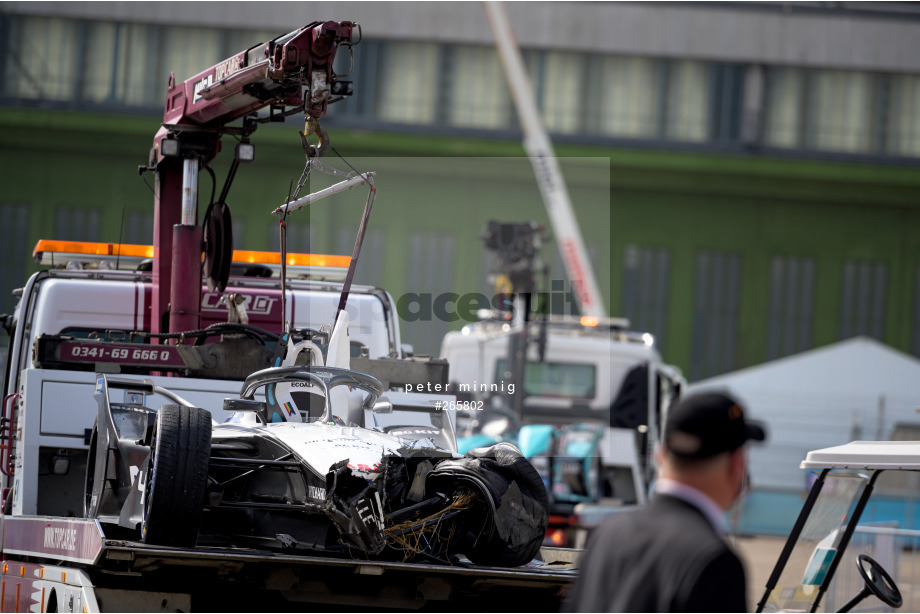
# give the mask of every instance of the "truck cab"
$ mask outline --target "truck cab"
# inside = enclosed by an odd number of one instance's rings
[[[514,441],[540,472],[550,492],[552,514],[547,544],[583,547],[587,533],[605,515],[646,501],[647,488],[654,474],[653,453],[669,404],[680,395],[685,382],[679,371],[663,362],[650,334],[630,331],[626,320],[567,317],[529,323],[528,339],[546,339],[541,359],[538,341],[529,344],[523,384],[514,381],[508,359],[510,339],[519,332],[502,319],[484,319],[444,336],[440,355],[451,364],[451,389],[462,398],[470,398],[477,411],[458,412],[458,444],[461,451],[501,440]],[[521,416],[512,412],[514,394],[523,396]]]
[[[223,398],[237,395],[243,379],[209,372],[205,364],[193,377],[174,377],[178,372],[167,373],[159,355],[173,349],[150,335],[151,274],[144,263],[150,247],[42,241],[35,247],[35,260],[50,267],[34,274],[16,294],[18,302],[8,321],[10,335],[3,380],[3,429],[2,484],[7,511],[19,515],[82,516],[82,491],[90,433],[98,409],[92,394],[97,372],[152,376],[155,384],[169,388],[201,407],[214,407],[214,419],[220,423],[231,415],[221,409]],[[276,254],[261,252],[236,253],[237,265],[224,297],[202,285],[202,328],[227,322],[231,297],[235,313],[244,313],[249,326],[275,330],[282,317],[281,289],[277,275]],[[296,329],[320,329],[333,320],[348,258],[291,254],[288,270],[284,317]],[[403,358],[392,296],[374,287],[353,286],[346,307],[350,320],[351,350],[354,358],[373,359]],[[78,343],[92,340],[116,342],[119,355],[112,357],[112,349]],[[274,349],[272,339],[266,339],[266,352]],[[117,250],[127,253],[116,258],[107,256]],[[28,404],[39,411],[17,411]]]

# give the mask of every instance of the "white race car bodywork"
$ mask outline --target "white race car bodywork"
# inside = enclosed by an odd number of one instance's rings
[[[246,545],[274,549],[395,558],[453,563],[457,554],[487,565],[516,566],[529,562],[538,552],[547,526],[546,492],[538,473],[515,447],[504,443],[458,455],[450,414],[424,402],[389,402],[376,378],[343,367],[294,363],[298,356],[322,357],[319,348],[306,341],[288,347],[276,366],[253,373],[245,381],[238,399],[225,399],[223,410],[236,412],[227,423],[214,424],[209,413],[148,382],[139,396],[158,393],[176,402],[156,409],[113,402],[108,388],[138,390],[140,383],[100,375],[97,388],[100,416],[93,434],[86,488],[86,515],[131,530],[139,530],[144,542],[167,545]],[[326,357],[347,364],[347,334],[337,339],[334,331]],[[345,331],[346,318],[335,331]],[[264,402],[255,393],[264,389]]]

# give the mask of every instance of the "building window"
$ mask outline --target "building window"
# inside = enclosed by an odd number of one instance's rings
[[[667,329],[668,295],[670,267],[670,252],[665,249],[628,245],[624,250],[623,315],[629,319],[631,329],[650,333],[654,335],[661,353]]]
[[[178,83],[190,78],[213,66],[224,59],[220,54],[221,50],[219,30],[210,28],[170,27],[163,29],[161,50],[163,67],[163,76],[173,73]],[[159,85],[163,90],[165,97],[165,77]],[[251,44],[256,44],[258,40],[253,40]]]
[[[149,106],[163,106],[165,99],[167,80],[170,71],[169,64],[163,63],[163,72],[159,74],[157,32],[154,27],[141,24],[121,24],[117,30],[117,36],[111,40],[115,62],[111,67],[112,89],[116,100],[122,104],[138,107]],[[179,70],[174,70],[176,80],[180,83],[191,75],[183,75]]]
[[[707,64],[699,61],[682,60],[670,62],[668,72],[665,137],[672,140],[701,142],[706,140],[710,132],[709,123],[709,115],[710,93]]]
[[[883,126],[878,113],[878,102],[882,88],[882,77],[867,72],[832,70],[808,70],[786,67],[773,67],[768,70],[766,101],[765,139],[767,145],[792,148],[797,147],[845,153],[868,153],[880,150],[877,137],[882,133]],[[900,96],[909,102],[910,81],[904,81],[901,88],[889,102],[887,131],[889,140],[893,139],[901,128],[911,126],[911,119],[900,116],[900,111],[894,109]]]
[[[873,144],[872,140],[874,120],[875,78],[867,73],[848,71],[821,71],[813,72],[811,98],[809,105],[809,125],[810,145],[816,149],[854,153],[870,151]]]
[[[543,55],[539,83],[540,99],[543,119],[547,130],[556,133],[573,133],[581,131],[583,115],[583,85],[585,78],[586,59],[584,54],[561,52],[547,52]]]
[[[115,97],[113,68],[118,60],[118,50],[120,37],[124,35],[122,31],[127,26],[110,22],[95,22],[87,24],[88,32],[86,43],[86,55],[94,61],[83,61],[84,73],[81,96],[83,100],[93,103],[108,103],[117,101]]]
[[[67,101],[75,98],[75,76],[79,63],[77,22],[58,18],[28,17],[15,17],[9,31],[10,39],[4,46],[7,62],[6,73],[12,76],[9,87],[10,96],[24,99],[55,100]]]
[[[801,69],[786,67],[772,67],[767,70],[766,110],[765,117],[764,140],[767,145],[778,147],[791,148],[800,146],[804,131],[803,114],[803,106],[805,95],[805,73]]]
[[[149,109],[162,108],[169,73],[180,83],[229,56],[278,35],[275,31],[191,27],[4,14],[2,22],[5,54],[0,63],[0,93],[5,100],[24,102],[38,100],[75,108],[113,107]],[[612,138],[655,139],[716,145],[739,143],[743,95],[742,76],[749,65],[529,49],[524,55],[545,125],[550,132]],[[775,66],[766,68],[766,87],[763,97],[763,143],[769,147],[798,148],[839,153],[920,157],[920,75]],[[391,40],[368,40],[356,48],[355,95],[348,104],[332,106],[330,114],[383,122],[504,130],[517,128],[512,102],[496,52],[491,47]],[[349,53],[340,53],[336,69],[347,70]]]
[[[810,349],[812,345],[812,325],[814,313],[815,263],[811,258],[778,257],[773,258],[771,265],[770,289],[767,334],[767,359],[771,360]]]
[[[860,335],[865,335],[879,340],[883,340],[887,285],[887,267],[884,263],[861,261],[851,261],[844,264],[841,302],[840,327],[840,339],[846,339]]]
[[[437,116],[437,95],[438,89],[439,45],[431,43],[390,42],[381,46],[385,60],[381,65],[383,69],[382,76],[379,80],[378,116],[382,121],[422,124],[434,124]]]
[[[607,56],[601,60],[601,85],[600,94],[599,129],[602,134],[620,137],[655,139],[659,123],[659,106],[657,102],[661,94],[659,61],[647,58]]]
[[[920,156],[920,76],[914,75],[892,75],[890,79],[889,103],[886,128],[888,149],[887,153],[900,156]]]
[[[6,64],[0,72],[7,76],[1,90],[10,98],[62,101],[69,103],[118,104],[130,107],[159,107],[164,103],[168,75],[172,72],[179,83],[212,66],[223,58],[278,35],[273,32],[161,26],[141,23],[78,20],[43,17],[9,16]]]
[[[512,127],[511,110],[511,101],[503,70],[496,52],[493,48],[464,46],[458,46],[453,49],[451,56],[452,75],[449,81],[451,92],[448,102],[448,120],[451,125],[478,128],[508,129]]]
[[[690,373],[691,380],[697,380],[733,370],[737,365],[737,341],[740,299],[741,267],[741,256],[735,253],[713,252],[703,251],[697,258]]]

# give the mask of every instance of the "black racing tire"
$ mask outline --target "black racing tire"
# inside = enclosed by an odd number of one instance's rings
[[[466,513],[461,523],[476,526],[474,540],[460,547],[462,552],[474,563],[488,566],[515,567],[528,563],[539,553],[548,526],[548,497],[545,486],[538,472],[515,445],[508,443],[500,443],[492,446],[470,450],[463,458],[443,461],[431,472],[427,485],[431,489],[456,487],[462,485],[472,485],[479,491],[483,505]],[[482,513],[485,513],[487,529],[482,528]]]
[[[535,525],[526,529],[519,525],[520,534],[514,544],[508,539],[502,539],[498,532],[467,555],[475,563],[505,567],[516,567],[528,563],[538,555],[548,527],[548,494],[540,474],[515,446],[505,443],[500,443],[489,447],[472,450],[467,454],[490,462],[492,470],[504,477],[509,483],[515,483],[520,490],[522,497],[521,503],[527,508],[527,515]],[[497,492],[493,494],[497,507],[501,498]],[[519,540],[529,529],[529,539]],[[496,514],[503,513],[500,508]]]
[[[145,488],[144,511],[141,532],[142,541],[152,544],[181,547],[195,546],[200,526],[203,506],[206,497],[212,428],[210,411],[177,405],[162,405],[158,412],[152,438]]]

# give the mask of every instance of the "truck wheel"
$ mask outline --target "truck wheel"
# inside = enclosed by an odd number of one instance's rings
[[[207,485],[212,426],[210,411],[177,405],[163,405],[159,409],[153,433],[147,471],[141,536],[144,543],[183,547],[193,547],[197,539]]]

